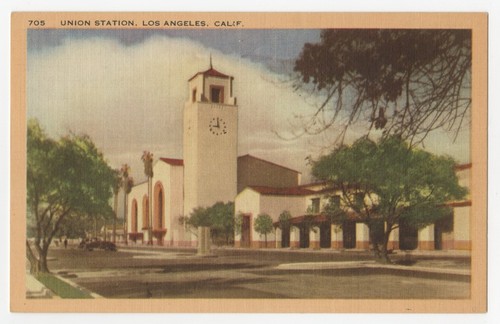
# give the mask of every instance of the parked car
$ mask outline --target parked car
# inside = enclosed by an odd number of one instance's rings
[[[117,251],[117,248],[115,244],[111,242],[107,241],[94,241],[88,242],[82,241],[79,246],[79,248],[83,248],[87,250],[88,251],[92,251],[95,249],[100,249],[108,251]]]

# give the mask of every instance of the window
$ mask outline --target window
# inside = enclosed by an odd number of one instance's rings
[[[340,207],[340,195],[335,195],[330,197],[330,204],[333,206]]]
[[[224,87],[212,86],[210,88],[211,98],[211,102],[218,103],[223,103],[224,101]]]
[[[196,88],[192,90],[192,102],[196,102],[196,96],[197,92]]]
[[[320,209],[320,198],[314,198],[312,199],[311,200],[311,212],[314,214],[319,213]]]
[[[359,207],[363,207],[364,205],[364,193],[356,193],[354,199],[354,204]]]

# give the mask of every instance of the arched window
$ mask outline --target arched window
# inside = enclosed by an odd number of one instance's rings
[[[155,185],[154,192],[154,211],[153,209],[154,215],[154,221],[153,225],[154,229],[162,229],[164,225],[164,220],[163,220],[165,212],[165,205],[164,192],[162,184],[159,182]]]
[[[142,203],[143,217],[143,229],[145,229],[149,228],[149,201],[147,195],[144,195]]]
[[[135,198],[132,202],[131,219],[131,232],[133,233],[137,233],[138,231],[138,224],[137,226],[138,214],[137,216],[138,211],[137,202]]]

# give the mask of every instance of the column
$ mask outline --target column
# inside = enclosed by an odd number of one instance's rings
[[[393,229],[390,234],[387,247],[388,250],[399,250],[399,228],[395,228],[397,229]]]
[[[463,207],[455,207],[453,215],[453,236],[454,244],[453,248],[459,250],[471,250],[470,231],[470,206],[465,206]]]
[[[282,231],[280,228],[276,228],[275,231],[275,248],[281,248],[281,245]]]
[[[363,223],[356,223],[356,249],[363,249],[368,250],[369,248],[369,241],[370,243],[369,236],[369,229],[367,225]]]
[[[290,248],[299,248],[300,246],[300,231],[298,227],[292,226],[290,228]]]
[[[320,228],[317,226],[312,226],[310,229],[309,236],[309,240],[310,242],[309,247],[313,249],[320,249]]]
[[[331,248],[334,249],[342,249],[343,247],[343,233],[342,228],[340,225],[336,225],[332,224],[331,227]]]
[[[419,230],[418,233],[418,248],[421,250],[434,250],[434,224],[430,225],[429,225],[424,228]]]

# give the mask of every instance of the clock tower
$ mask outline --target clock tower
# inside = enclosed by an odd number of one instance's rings
[[[224,74],[216,70],[210,65],[209,69],[203,72],[199,72],[188,80],[189,96],[184,108],[183,154],[184,158],[184,215],[188,216],[195,207],[208,207],[219,201],[225,202],[234,201],[237,193],[237,144],[238,122],[238,108],[236,104],[236,99],[233,95],[233,77]]]

